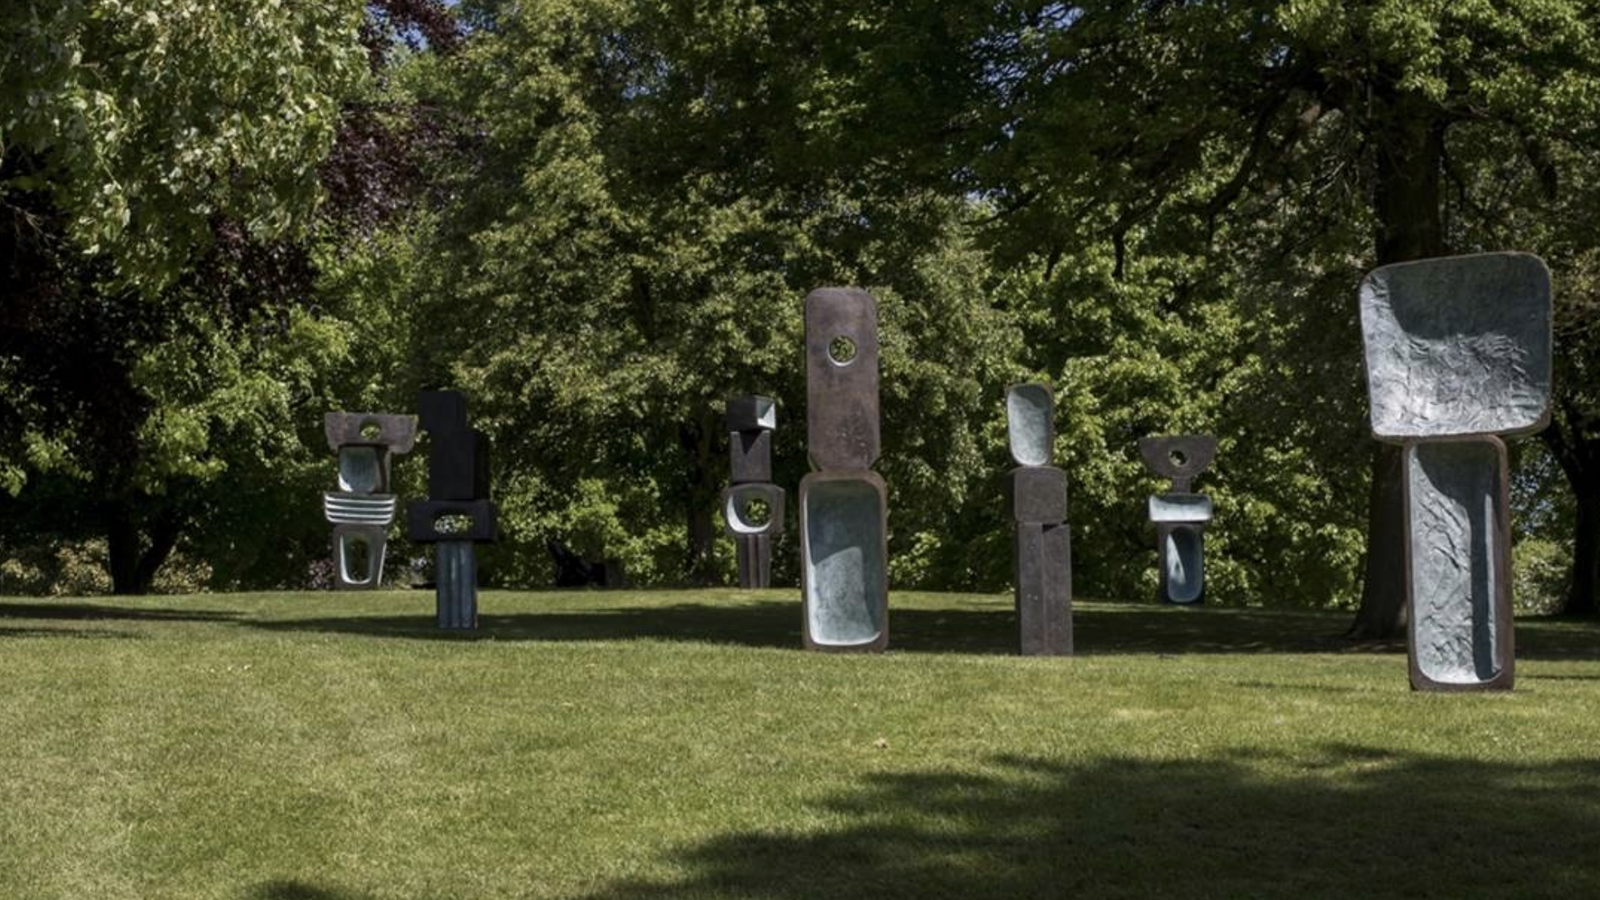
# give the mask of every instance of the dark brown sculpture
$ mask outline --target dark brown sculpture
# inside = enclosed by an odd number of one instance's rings
[[[1067,522],[1067,479],[1064,471],[1049,465],[1054,453],[1053,399],[1047,386],[1040,384],[1018,384],[1007,392],[1008,444],[1013,461],[1018,464],[1008,476],[1008,497],[1015,530],[1015,604],[1019,626],[1019,652],[1023,655],[1073,655],[1071,610],[1071,555],[1070,528]]]
[[[1362,282],[1359,293],[1373,435],[1403,446],[1409,674],[1413,689],[1435,691],[1511,689],[1514,676],[1507,451],[1498,436],[1537,432],[1548,422],[1551,385],[1551,289],[1548,269],[1538,257],[1520,253],[1489,253],[1396,264],[1373,270]]]
[[[881,477],[869,469],[879,456],[878,345],[876,303],[869,293],[856,288],[823,288],[805,298],[808,456],[815,471],[804,476],[799,489],[803,607],[803,642],[808,649],[830,651],[882,651],[888,641],[886,487]]]
[[[771,445],[776,423],[776,406],[771,398],[747,394],[729,401],[726,418],[730,434],[731,485],[722,494],[722,504],[727,531],[734,538],[737,551],[739,586],[748,589],[768,588],[771,581],[771,538],[783,531],[785,491],[772,482]]]
[[[1212,462],[1217,447],[1214,436],[1143,437],[1138,443],[1140,452],[1148,467],[1158,475],[1171,479],[1173,491],[1149,497],[1148,506],[1149,519],[1157,528],[1159,577],[1158,600],[1176,604],[1196,604],[1204,602],[1204,571],[1203,532],[1213,513],[1209,497],[1191,492],[1192,483]]]
[[[391,456],[410,452],[414,442],[416,427],[414,417],[387,414],[332,412],[324,416],[325,435],[329,445],[339,456],[339,491],[324,493],[324,517],[333,524],[334,586],[339,589],[374,589],[381,585],[386,553],[387,527],[393,521],[397,499],[390,491]]]
[[[489,440],[485,434],[468,426],[465,397],[454,391],[423,391],[419,401],[419,425],[430,434],[429,499],[408,504],[408,536],[413,542],[437,544],[435,559],[438,627],[445,629],[473,629],[477,627],[477,570],[474,544],[497,540],[496,508],[489,498]]]

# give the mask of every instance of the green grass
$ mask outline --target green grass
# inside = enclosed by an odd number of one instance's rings
[[[475,640],[435,634],[430,594],[272,594],[0,603],[0,898],[223,898],[227,900],[326,900],[810,898],[1595,897],[1600,884],[1600,625],[1536,620],[1518,623],[1518,690],[1508,695],[1416,695],[1408,689],[1403,651],[1343,645],[1344,615],[1079,603],[1076,659],[1013,658],[1014,622],[1007,597],[896,593],[890,653],[874,657],[801,653],[794,592],[486,593]]]

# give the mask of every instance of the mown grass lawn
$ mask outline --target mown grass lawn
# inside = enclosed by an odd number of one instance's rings
[[[1345,646],[1344,615],[1078,603],[1076,659],[1013,658],[1014,623],[1008,597],[895,593],[890,654],[873,657],[801,653],[797,598],[792,591],[485,593],[482,631],[471,640],[434,633],[429,593],[272,594],[0,603],[0,898],[223,898],[227,900],[444,900],[448,898],[753,898],[1600,897],[1600,625],[1536,620],[1518,623],[1518,690],[1508,695],[1416,695],[1408,689],[1403,651]]]

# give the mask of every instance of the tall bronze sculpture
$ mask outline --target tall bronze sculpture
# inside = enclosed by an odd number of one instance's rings
[[[857,288],[822,288],[805,298],[808,458],[814,470],[802,479],[799,490],[804,645],[809,649],[831,651],[882,651],[888,640],[887,569],[887,506],[885,482],[870,468],[879,457],[879,397],[877,311],[874,298]]]
[[[1073,651],[1071,612],[1071,553],[1070,528],[1067,522],[1067,479],[1065,471],[1052,466],[1054,443],[1053,398],[1047,385],[1029,383],[1012,386],[1007,393],[1008,445],[1015,468],[1008,474],[1008,493],[1014,525],[1015,601],[1019,627],[1019,652],[1023,655],[1071,655]]]
[[[481,432],[468,426],[465,397],[454,391],[422,391],[419,402],[419,425],[430,436],[429,475],[429,499],[408,504],[408,535],[413,542],[437,544],[435,555],[438,628],[471,630],[477,627],[477,571],[475,545],[496,540],[496,508],[489,498],[489,439]]]
[[[324,515],[333,526],[334,584],[337,589],[373,589],[381,586],[386,553],[387,529],[395,517],[396,497],[390,490],[391,457],[407,453],[413,448],[416,428],[413,416],[366,413],[329,412],[324,417],[324,431],[329,445],[338,455],[338,491],[324,493]]]
[[[728,403],[726,419],[730,434],[731,485],[722,494],[722,504],[727,531],[736,541],[739,585],[747,589],[768,588],[771,582],[771,538],[783,531],[785,490],[772,483],[771,445],[776,423],[776,406],[771,398],[753,395],[736,397]]]
[[[1491,253],[1394,264],[1373,270],[1362,282],[1359,294],[1373,435],[1403,447],[1403,489],[1406,529],[1405,559],[1409,625],[1408,660],[1412,688],[1433,691],[1511,689],[1514,680],[1507,454],[1500,436],[1535,432],[1548,424],[1552,372],[1551,289],[1548,269],[1538,257],[1521,253]]]
[[[1171,480],[1171,491],[1148,498],[1148,514],[1157,531],[1159,577],[1158,600],[1182,605],[1201,603],[1204,599],[1204,569],[1203,532],[1213,513],[1210,497],[1191,492],[1192,482],[1212,463],[1216,448],[1215,437],[1189,435],[1141,438],[1138,443],[1141,456],[1152,471]]]

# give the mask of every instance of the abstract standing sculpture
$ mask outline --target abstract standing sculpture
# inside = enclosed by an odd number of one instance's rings
[[[770,398],[746,394],[729,401],[726,418],[730,434],[731,485],[721,495],[726,527],[736,544],[740,587],[748,589],[768,588],[771,581],[771,539],[783,530],[785,491],[772,482],[771,447],[776,421],[775,402]]]
[[[1511,602],[1507,454],[1499,436],[1537,431],[1548,423],[1551,383],[1551,289],[1548,269],[1538,257],[1520,253],[1490,253],[1387,265],[1368,273],[1359,290],[1373,435],[1403,447],[1403,488],[1406,528],[1405,560],[1409,621],[1408,655],[1411,685],[1416,690],[1510,689],[1515,677]]]
[[[489,440],[485,434],[468,426],[465,398],[455,391],[423,391],[419,403],[419,424],[431,437],[429,464],[429,499],[408,504],[408,536],[416,543],[436,543],[437,626],[443,629],[472,629],[477,627],[477,571],[474,544],[493,542],[496,538],[495,506],[489,499]]]
[[[805,298],[808,458],[814,470],[802,479],[799,490],[802,565],[803,639],[807,649],[833,651],[880,651],[888,641],[886,485],[870,468],[879,456],[879,401],[877,315],[875,299],[857,288],[822,288]]]
[[[381,585],[386,552],[387,528],[394,518],[397,498],[390,491],[391,456],[408,453],[413,447],[416,428],[413,416],[362,413],[331,412],[324,415],[324,430],[329,445],[338,455],[338,491],[324,493],[324,510],[327,521],[333,524],[334,582],[337,589],[374,589]]]
[[[1171,492],[1149,497],[1148,514],[1157,531],[1159,575],[1158,600],[1176,604],[1196,604],[1204,601],[1204,575],[1203,530],[1212,517],[1212,504],[1209,497],[1191,492],[1192,481],[1214,460],[1216,439],[1209,436],[1142,437],[1137,444],[1148,467],[1158,475],[1172,480]]]
[[[1048,387],[1041,384],[1018,384],[1007,390],[1009,454],[1017,465],[1009,474],[1008,493],[1015,526],[1015,603],[1019,625],[1019,650],[1022,655],[1072,655],[1073,649],[1071,614],[1071,548],[1067,512],[1067,479],[1065,471],[1051,466],[1054,440],[1053,399]]]

